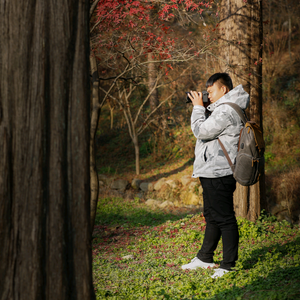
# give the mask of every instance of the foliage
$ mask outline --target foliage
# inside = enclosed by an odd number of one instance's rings
[[[108,1],[100,0],[97,7],[97,16],[91,26],[91,45],[92,51],[98,60],[100,74],[100,89],[102,93],[102,105],[107,101],[111,111],[111,120],[113,120],[113,110],[116,105],[125,117],[129,134],[135,147],[136,167],[136,174],[140,175],[139,152],[139,137],[153,122],[157,132],[162,126],[163,116],[158,114],[162,107],[173,99],[178,90],[177,83],[191,68],[191,61],[199,60],[215,42],[215,40],[209,41],[208,34],[204,34],[205,39],[200,36],[195,37],[192,30],[198,27],[202,24],[207,25],[204,21],[203,12],[208,11],[212,8],[213,1],[185,0],[176,1],[170,0],[165,1],[155,0],[150,1],[130,0],[112,0]],[[171,71],[177,74],[170,76]]]
[[[300,60],[299,1],[293,0],[281,1],[274,0],[265,2],[263,6],[264,11],[263,76],[263,128],[267,148],[265,153],[266,163],[267,203],[270,210],[275,204],[299,202],[300,192],[299,186],[300,174],[300,141],[299,137],[300,123],[300,116],[299,97],[300,93],[299,76]],[[182,160],[193,159],[195,138],[191,135],[189,122],[191,111],[184,101],[185,97],[184,91],[192,89],[202,90],[208,75],[218,70],[218,65],[207,52],[194,63],[189,61],[188,65],[193,66],[182,75],[186,67],[185,63],[171,63],[173,70],[168,67],[157,68],[165,75],[166,68],[169,72],[168,76],[164,76],[163,82],[168,84],[159,88],[160,99],[164,99],[171,91],[176,91],[173,97],[159,110],[159,117],[164,121],[163,126],[157,127],[150,125],[140,137],[142,160],[142,177],[154,179],[152,171],[159,175],[162,166],[170,165]],[[116,135],[109,142],[99,146],[99,165],[112,167],[118,170],[118,175],[122,171],[122,176],[132,177],[133,163],[133,148],[128,141],[128,130],[123,129],[126,125],[125,120],[120,110],[114,109],[115,121],[115,128],[111,130],[105,127],[109,117],[105,115],[108,107],[103,107],[100,127],[107,136]],[[179,19],[175,13],[175,17],[164,21],[165,25],[170,26],[167,36],[174,38],[185,34],[184,41],[192,41],[206,47],[211,52],[211,39],[205,43],[208,34],[213,39],[213,34],[220,30],[220,26],[216,26],[215,7],[206,9],[200,14],[198,10],[193,16],[183,30],[178,24]],[[130,100],[136,110],[147,95],[146,83]],[[143,122],[149,114],[149,106],[145,106],[144,116],[141,114],[139,121]],[[286,21],[291,15],[292,28],[290,37]],[[291,38],[291,56],[288,51],[289,37]],[[152,30],[157,38],[160,31]],[[162,8],[163,3],[159,2],[157,9]],[[204,32],[204,28],[209,28],[211,23],[211,30]],[[177,45],[181,45],[179,40],[175,40]],[[207,26],[203,26],[203,17]],[[124,65],[126,60],[120,57]],[[171,52],[176,48],[168,48]],[[103,67],[103,71],[110,72]],[[262,63],[259,60],[253,63]],[[104,77],[107,73],[100,74]],[[144,70],[143,75],[147,76]]]
[[[300,241],[299,226],[292,227],[288,222],[276,222],[270,217],[264,215],[255,223],[242,219],[238,219],[240,234],[240,244],[239,259],[236,266],[236,272],[231,272],[218,279],[209,278],[213,270],[202,270],[184,271],[179,267],[195,256],[202,242],[205,228],[205,222],[202,214],[196,215],[174,216],[157,211],[151,211],[135,201],[126,201],[116,198],[105,198],[99,206],[98,212],[99,216],[97,230],[93,242],[93,263],[94,283],[97,299],[231,299],[298,299],[300,295],[300,281],[299,277],[300,267]],[[218,264],[222,258],[222,246],[219,242],[214,260]],[[121,258],[128,255],[133,255],[126,258]]]

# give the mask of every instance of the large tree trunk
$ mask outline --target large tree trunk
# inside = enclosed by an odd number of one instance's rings
[[[244,88],[250,95],[250,118],[256,121],[262,127],[262,70],[261,66],[262,48],[262,5],[261,0],[250,0],[246,1],[240,0],[221,0],[220,42],[221,70],[229,73],[233,80],[233,85],[243,84]],[[259,216],[261,209],[265,207],[265,197],[264,174],[260,179],[258,183],[248,188],[237,184],[237,188],[234,197],[234,205],[237,216],[245,217],[250,220],[254,220]]]
[[[0,157],[0,299],[36,300],[45,299],[94,299],[92,280],[91,254],[90,213],[89,136],[89,63],[88,16],[89,2],[68,0],[64,2],[42,1],[24,1],[11,0],[0,2]]]
[[[92,78],[92,88],[91,111],[91,117],[90,140],[90,176],[91,198],[91,233],[93,233],[97,209],[98,196],[99,192],[99,186],[98,175],[96,167],[95,148],[95,137],[98,125],[100,113],[99,92],[99,79],[96,58],[92,53],[90,56],[90,62]]]

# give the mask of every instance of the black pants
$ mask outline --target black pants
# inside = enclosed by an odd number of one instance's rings
[[[216,178],[206,178],[200,177],[200,181],[203,189],[204,215],[206,222],[206,227],[204,239],[202,246],[197,256],[202,262],[212,263],[215,250],[222,235],[223,249],[223,260],[220,265],[220,268],[229,270],[236,265],[234,264],[238,258],[238,250],[239,234],[235,214],[233,207],[233,193],[236,187],[236,182],[232,175]]]

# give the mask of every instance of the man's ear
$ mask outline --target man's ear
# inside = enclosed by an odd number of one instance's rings
[[[222,91],[223,95],[224,95],[229,92],[229,89],[225,86],[223,86],[221,87]]]

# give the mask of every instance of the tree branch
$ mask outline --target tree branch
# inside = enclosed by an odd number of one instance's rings
[[[112,12],[122,6],[120,5],[119,5],[113,9],[106,15],[100,20],[96,23],[90,31],[90,33],[102,22],[109,16]]]
[[[145,123],[147,124],[140,126],[141,127],[137,130],[137,134],[140,135],[148,126],[151,122],[150,120],[148,123],[149,118],[160,108],[160,106],[170,99],[175,93],[175,91],[163,101],[149,114],[144,122]]]
[[[91,18],[93,13],[97,5],[100,0],[95,0],[92,4],[90,8],[89,14],[90,20]]]

